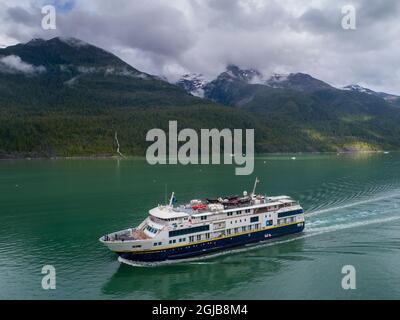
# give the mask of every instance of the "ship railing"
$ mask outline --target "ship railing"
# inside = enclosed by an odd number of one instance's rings
[[[107,235],[102,238],[103,241],[108,242],[122,242],[126,241],[143,240],[149,239],[149,237],[145,234],[143,230],[135,229],[130,229],[126,230]]]

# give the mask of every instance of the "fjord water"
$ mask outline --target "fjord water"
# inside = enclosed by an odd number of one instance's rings
[[[149,166],[144,159],[106,160],[0,161],[0,299],[7,299],[384,299],[400,299],[400,153],[384,154],[326,155],[296,155],[296,161],[290,155],[261,156],[256,159],[256,171],[252,177],[236,177],[232,166]],[[263,179],[258,191],[270,195],[287,194],[299,200],[306,210],[307,225],[304,233],[274,240],[263,245],[244,248],[194,261],[139,267],[121,264],[115,255],[100,244],[97,239],[106,233],[138,225],[147,215],[147,210],[165,201],[165,184],[169,192],[175,191],[179,202],[223,194],[240,194],[244,189],[251,190],[256,175]],[[41,287],[42,276],[41,270],[44,265],[53,265],[56,269],[56,290],[45,291]],[[342,290],[342,268],[345,264],[356,267],[356,290]]]

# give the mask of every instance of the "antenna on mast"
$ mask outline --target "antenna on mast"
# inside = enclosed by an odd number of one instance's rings
[[[254,196],[256,191],[256,188],[258,184],[260,181],[258,178],[258,176],[255,181],[254,188],[253,189],[252,196]]]
[[[168,198],[167,193],[167,184],[165,184],[165,205],[167,205],[168,201],[167,196]]]
[[[169,205],[172,206],[173,206],[174,202],[176,202],[175,199],[176,201],[175,197],[175,193],[173,192],[171,197]]]

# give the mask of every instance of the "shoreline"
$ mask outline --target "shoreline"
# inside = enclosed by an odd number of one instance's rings
[[[122,160],[126,160],[132,158],[145,158],[145,156],[133,155],[129,155],[122,157],[118,155],[100,155],[78,156],[57,156],[53,157],[37,156],[24,156],[6,155],[4,156],[0,156],[0,161],[10,161],[27,160],[31,161],[40,160],[47,160],[51,161],[58,160]],[[396,152],[400,152],[400,150],[374,151],[349,151],[327,152],[285,152],[263,153],[256,153],[255,157],[265,156],[263,155],[272,156],[299,155],[341,155],[364,154],[386,154]]]
[[[116,155],[100,155],[78,156],[56,156],[52,157],[40,156],[25,156],[5,155],[1,155],[0,157],[0,161],[5,161],[26,160],[50,160],[48,161],[55,160],[91,160],[112,159],[123,159],[123,157]]]

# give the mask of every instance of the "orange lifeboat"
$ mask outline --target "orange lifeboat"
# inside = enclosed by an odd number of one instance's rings
[[[207,209],[208,206],[206,205],[196,205],[191,207],[193,208],[191,209],[196,210]]]

